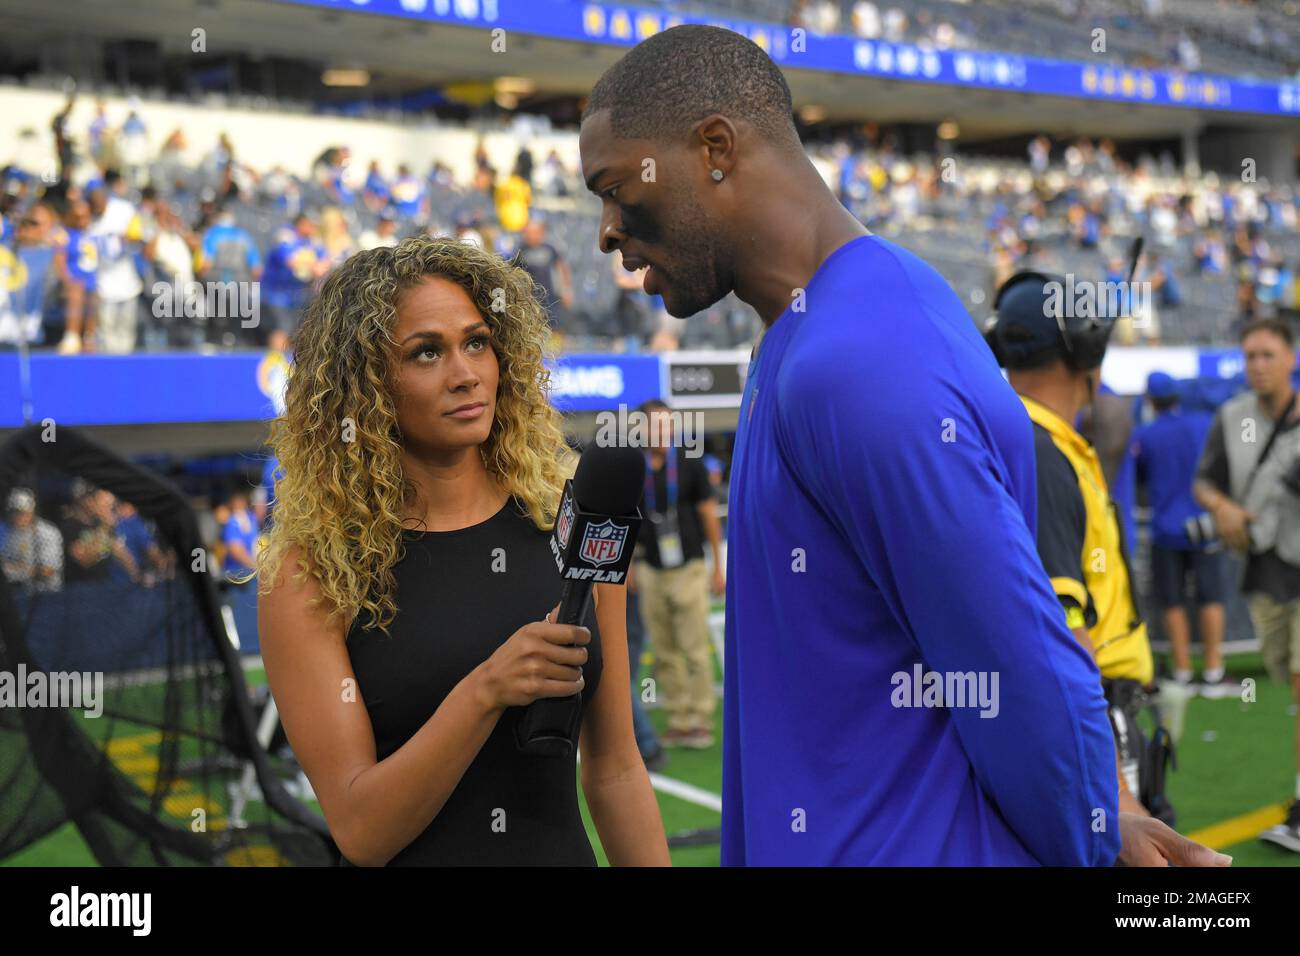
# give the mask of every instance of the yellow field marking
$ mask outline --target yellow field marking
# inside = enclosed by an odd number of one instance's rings
[[[1266,806],[1232,818],[1224,820],[1186,835],[1189,839],[1217,850],[1254,838],[1263,831],[1276,824],[1284,821],[1289,803],[1280,803]]]
[[[230,866],[270,867],[284,865],[283,859],[275,848],[268,846],[250,846],[229,851],[224,855]]]
[[[145,776],[158,773],[159,761],[157,755],[141,754],[140,755],[122,756],[114,757],[113,763],[127,776]]]
[[[199,793],[169,795],[163,799],[163,810],[174,818],[190,820],[195,809],[203,809],[206,817],[211,818],[221,813],[222,809],[221,805]]]

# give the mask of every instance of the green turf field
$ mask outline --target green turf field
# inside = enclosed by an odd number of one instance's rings
[[[1234,857],[1235,866],[1300,866],[1300,856],[1258,841],[1253,834],[1281,819],[1282,805],[1291,795],[1294,784],[1289,697],[1285,687],[1268,682],[1257,655],[1231,657],[1227,663],[1234,676],[1256,679],[1256,701],[1194,699],[1189,703],[1176,771],[1170,775],[1169,793],[1179,815],[1178,830],[1197,836]],[[8,866],[94,865],[94,860],[71,824],[4,862]],[[673,750],[659,774],[717,795],[721,788],[721,751],[719,743],[707,751]],[[717,811],[662,792],[656,793],[668,835],[718,826]],[[672,849],[673,864],[680,866],[718,866],[720,852],[716,844]],[[607,863],[584,803],[581,809],[600,863]],[[652,709],[650,718],[662,730],[663,712]],[[720,739],[721,708],[715,718],[715,738]],[[247,675],[255,684],[265,679],[259,670]]]

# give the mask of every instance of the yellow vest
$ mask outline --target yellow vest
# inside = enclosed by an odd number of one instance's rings
[[[1061,577],[1051,579],[1056,594],[1076,600],[1084,608],[1091,594],[1097,621],[1088,631],[1098,666],[1104,678],[1128,678],[1147,684],[1153,679],[1153,661],[1145,625],[1139,621],[1117,515],[1109,495],[1103,470],[1094,449],[1072,426],[1055,413],[1028,397],[1020,396],[1032,421],[1047,431],[1076,474],[1086,514],[1085,533],[1081,564],[1084,581]]]

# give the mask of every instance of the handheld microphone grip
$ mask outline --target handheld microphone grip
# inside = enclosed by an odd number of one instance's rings
[[[562,581],[562,594],[556,623],[582,626],[596,583],[625,585],[641,520],[637,505],[643,491],[645,461],[642,452],[628,446],[603,446],[598,444],[584,451],[573,479],[565,483],[549,545]],[[566,698],[540,698],[528,705],[515,723],[516,744],[522,752],[538,755],[567,756],[573,752],[582,718],[582,692]]]
[[[535,755],[554,756],[567,756],[572,752],[574,739],[581,719],[582,696],[579,692],[568,697],[538,699],[525,708],[516,725],[516,741],[521,751]],[[580,625],[586,614],[592,592],[592,582],[567,580],[563,584],[561,599],[556,624]]]

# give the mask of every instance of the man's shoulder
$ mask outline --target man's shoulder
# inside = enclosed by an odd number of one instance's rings
[[[1068,480],[1072,483],[1077,482],[1077,473],[1066,455],[1047,428],[1036,421],[1032,423],[1034,439],[1034,452],[1041,485],[1044,480]]]
[[[1222,403],[1215,413],[1215,419],[1222,421],[1233,415],[1240,414],[1258,408],[1258,400],[1253,392],[1247,389]]]

